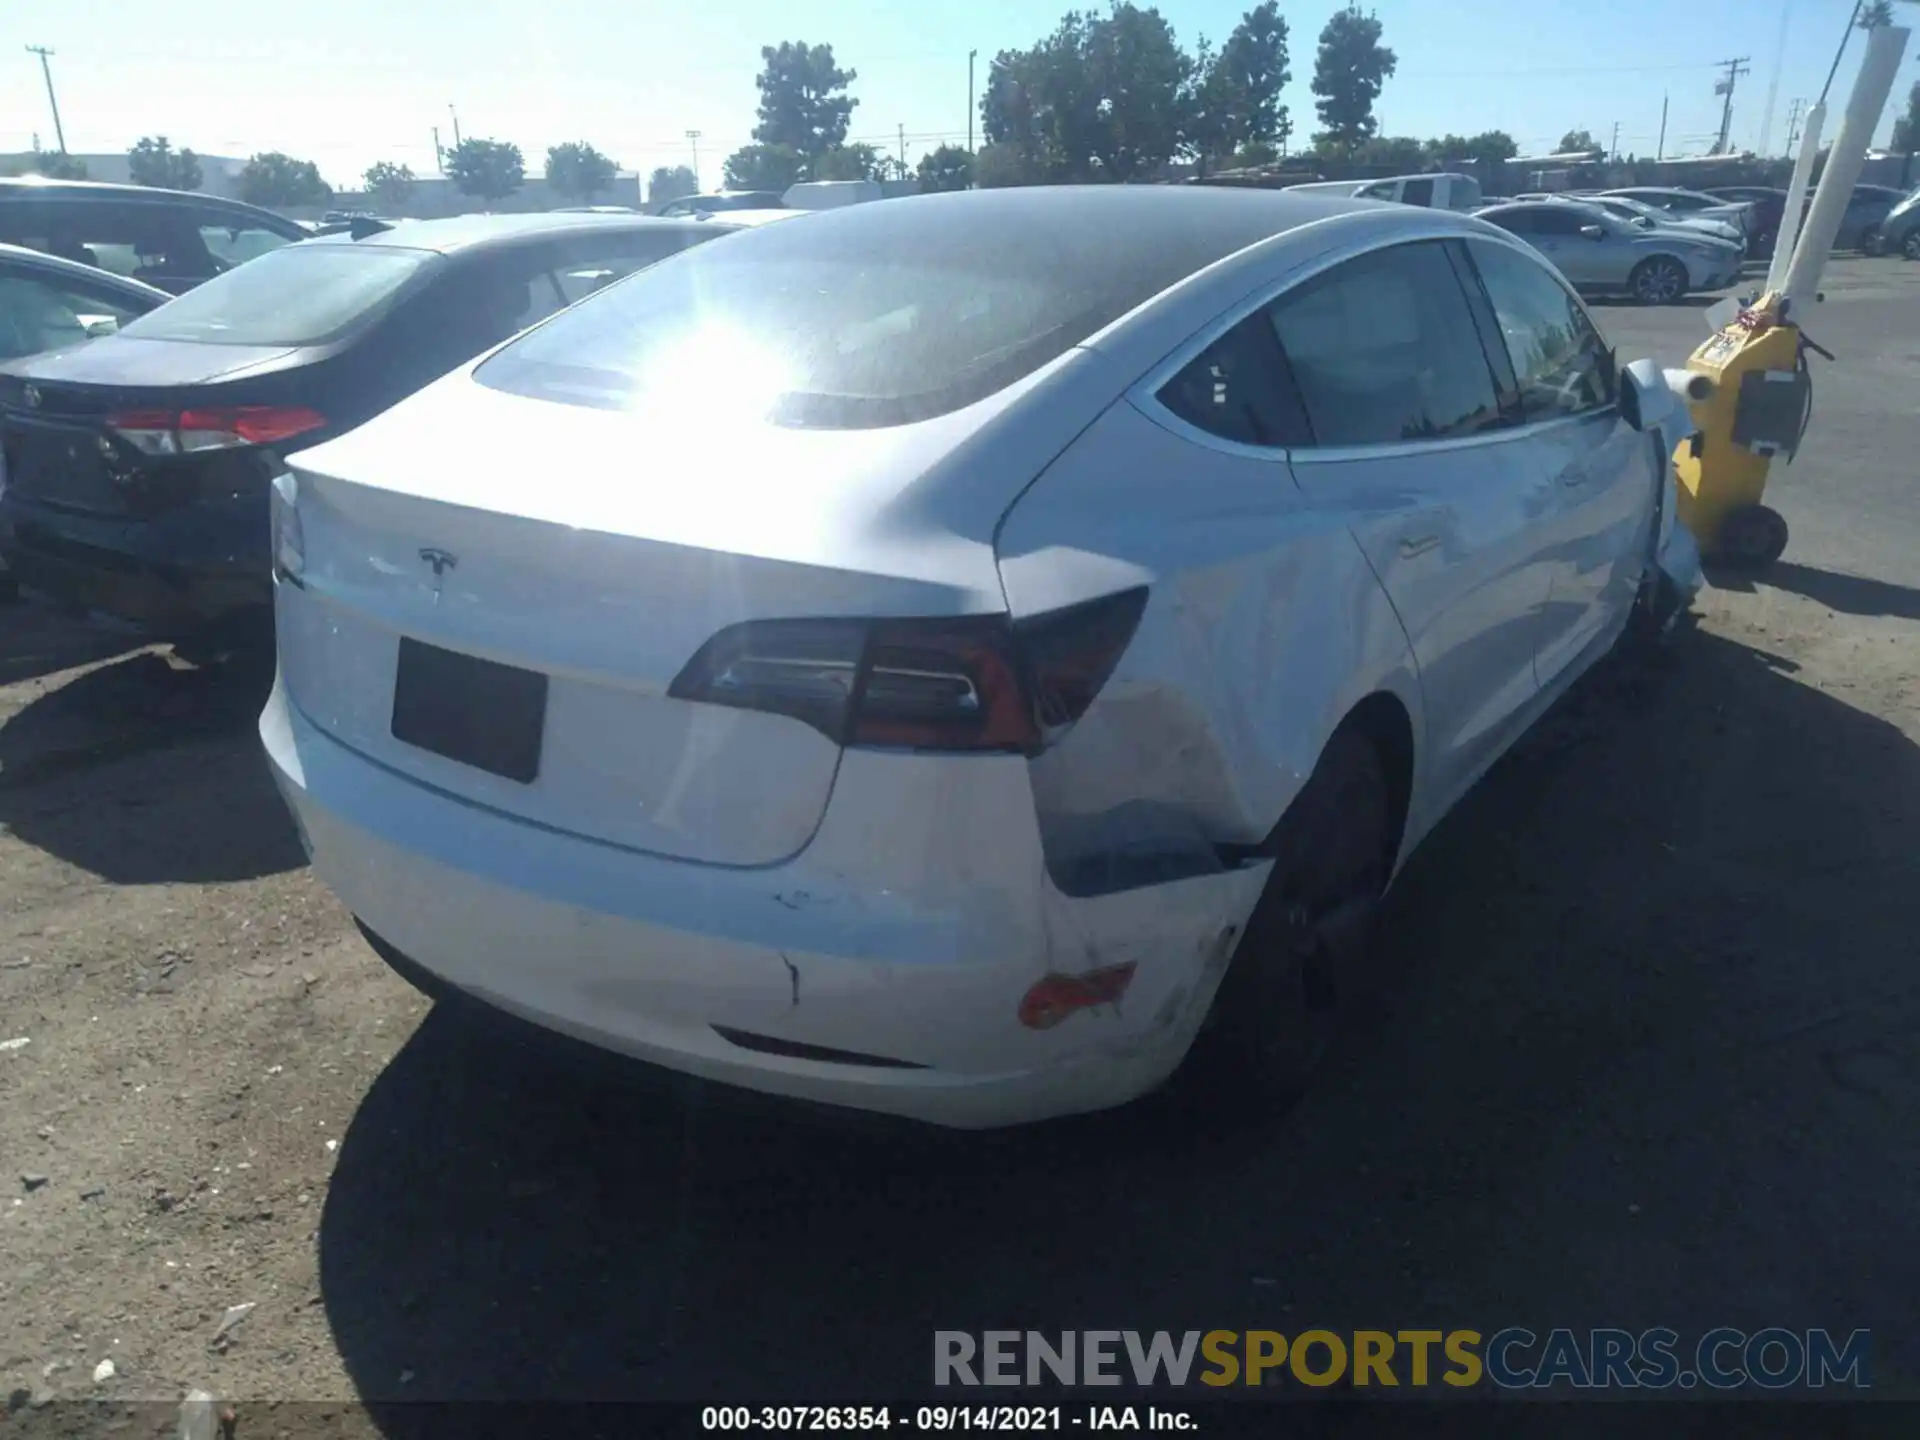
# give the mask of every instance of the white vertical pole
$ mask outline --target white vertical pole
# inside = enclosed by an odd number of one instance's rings
[[[1784,286],[1787,270],[1800,229],[1801,218],[1805,208],[1812,165],[1817,155],[1825,117],[1824,101],[1814,105],[1804,118],[1804,131],[1787,191],[1765,288],[1767,292],[1780,292]]]
[[[1810,301],[1814,294],[1889,97],[1911,32],[1903,27],[1883,27],[1870,31],[1865,55],[1816,192],[1789,263],[1783,288],[1792,306]]]

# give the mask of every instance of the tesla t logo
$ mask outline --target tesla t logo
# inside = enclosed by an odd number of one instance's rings
[[[446,572],[457,567],[457,557],[450,553],[436,548],[428,547],[418,550],[419,558],[432,568],[433,576],[433,603],[437,606],[441,599],[443,578]]]
[[[24,399],[27,407],[37,409],[42,405],[42,393],[36,385],[29,384],[24,387]]]

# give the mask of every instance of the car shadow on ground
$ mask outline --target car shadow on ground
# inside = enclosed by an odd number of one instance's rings
[[[140,646],[143,641],[36,601],[24,599],[0,605],[0,685],[14,684],[105,660]]]
[[[28,844],[114,883],[209,882],[248,879],[292,869],[305,862],[298,840],[268,773],[254,728],[271,679],[261,663],[200,671],[179,667],[160,654],[145,650],[87,671],[30,701],[0,723],[0,824]]]
[[[1096,1116],[985,1136],[866,1127],[623,1065],[561,1063],[510,1030],[437,1009],[378,1078],[344,1138],[319,1232],[322,1299],[352,1380],[391,1434],[406,1430],[406,1398],[690,1398],[775,1401],[925,1393],[937,1329],[1208,1328],[1589,1326],[1822,1324],[1873,1328],[1878,1391],[1910,1384],[1912,1268],[1887,1257],[1920,1253],[1908,1155],[1920,1110],[1911,897],[1920,877],[1920,752],[1906,736],[1725,639],[1691,633],[1662,658],[1603,665],[1473,792],[1410,865],[1390,900],[1383,951],[1396,978],[1386,1010],[1347,1038],[1319,1086],[1284,1118],[1249,1125],[1177,1091]],[[1805,1270],[1753,1273],[1751,1257],[1810,1247]]]
[[[1791,562],[1777,561],[1757,575],[1747,576],[1715,570],[1710,578],[1716,587],[1748,593],[1762,587],[1792,592],[1836,612],[1859,616],[1920,620],[1920,590],[1871,578],[1848,575]]]

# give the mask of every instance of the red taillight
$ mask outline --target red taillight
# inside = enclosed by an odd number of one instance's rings
[[[1079,1010],[1119,1002],[1135,975],[1136,965],[1132,962],[1076,974],[1051,974],[1034,984],[1023,998],[1018,1009],[1020,1023],[1031,1029],[1052,1029]]]
[[[242,446],[274,444],[321,428],[327,422],[319,413],[302,406],[239,406],[196,408],[178,412],[160,409],[139,409],[109,414],[106,423],[109,429],[147,455],[169,455]]]
[[[809,620],[753,622],[725,629],[698,652],[669,688],[677,698],[787,715],[811,725],[840,744],[961,751],[1037,752],[1078,720],[1102,688],[1137,627],[1147,597],[1144,587],[1014,624],[1005,616],[894,620]]]

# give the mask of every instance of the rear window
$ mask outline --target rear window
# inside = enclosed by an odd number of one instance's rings
[[[244,345],[293,346],[324,344],[340,338],[376,317],[409,279],[440,257],[433,252],[356,244],[298,243],[262,254],[204,283],[120,331],[137,338]]]
[[[1155,273],[1157,263],[1132,263],[1083,229],[1004,244],[982,243],[981,236],[928,225],[909,237],[875,204],[809,217],[802,223],[762,227],[698,247],[593,296],[516,341],[480,366],[474,377],[489,387],[564,403],[618,409],[662,406],[680,414],[694,408],[800,428],[859,429],[914,423],[981,400],[1039,368],[1178,277]],[[896,212],[900,228],[916,217]]]

